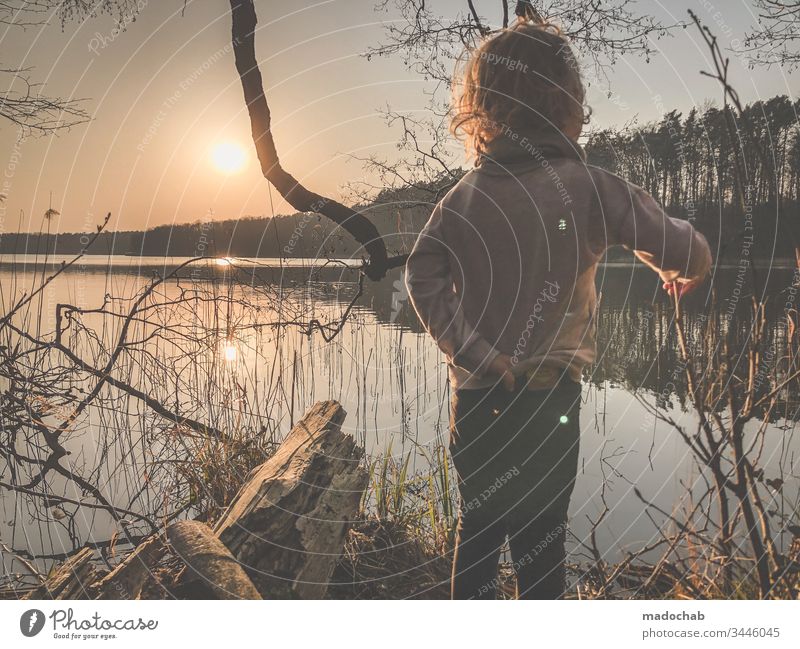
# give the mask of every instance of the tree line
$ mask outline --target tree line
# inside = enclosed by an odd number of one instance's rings
[[[726,127],[727,111],[713,106],[694,108],[684,117],[676,110],[670,111],[658,122],[622,129],[607,129],[593,133],[586,144],[589,161],[616,173],[645,188],[670,210],[693,209],[700,215],[731,205],[735,197],[734,173],[739,156],[751,189],[750,199],[753,205],[771,203],[778,197],[797,202],[800,176],[800,100],[793,101],[785,95],[779,95],[765,101],[757,101],[746,106],[736,130],[740,137],[733,142]],[[748,134],[740,127],[742,120],[748,123]],[[763,160],[756,150],[768,153]]]
[[[660,121],[631,127],[606,129],[592,133],[585,144],[589,162],[609,170],[644,188],[660,201],[671,215],[690,219],[712,241],[728,245],[743,228],[743,211],[737,200],[737,167],[744,180],[744,201],[751,216],[756,255],[766,259],[774,257],[773,245],[778,239],[777,256],[790,258],[789,243],[780,239],[779,221],[792,222],[800,220],[800,100],[792,101],[786,94],[746,105],[738,119],[733,111],[713,106],[692,109],[685,116],[676,110],[666,113]],[[728,246],[722,256],[734,255]]]
[[[747,105],[739,119],[739,137],[732,139],[725,122],[734,117],[724,109],[712,106],[691,109],[685,116],[673,109],[657,122],[619,128],[610,128],[590,133],[585,143],[588,162],[618,174],[649,191],[673,216],[689,219],[703,232],[722,259],[738,257],[740,248],[734,244],[742,234],[742,208],[737,206],[736,168],[739,164],[747,181],[746,200],[752,219],[752,257],[764,260],[793,257],[790,245],[780,236],[779,221],[800,221],[800,102],[780,95]],[[154,256],[228,255],[246,257],[346,257],[363,254],[359,245],[334,223],[315,214],[299,213],[274,217],[250,217],[160,226],[144,231],[111,231],[102,233],[90,253]],[[407,251],[428,216],[435,193],[440,194],[442,179],[436,179],[427,188],[418,186],[382,191],[355,209],[369,218],[385,239],[390,252]],[[6,233],[0,237],[0,254],[75,254],[81,250],[84,233]],[[461,170],[447,175],[450,184],[463,174]]]

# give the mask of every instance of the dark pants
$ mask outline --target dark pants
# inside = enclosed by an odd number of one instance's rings
[[[461,500],[452,578],[452,599],[495,599],[501,549],[507,535],[517,580],[519,598],[555,599],[563,595],[566,585],[564,545],[568,507],[577,472],[579,441],[579,415],[581,386],[565,377],[553,390],[516,390],[510,393],[499,386],[490,389],[456,390],[451,401],[451,430],[450,451],[457,472]]]

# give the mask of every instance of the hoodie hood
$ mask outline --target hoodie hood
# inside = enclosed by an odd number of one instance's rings
[[[564,158],[585,162],[586,154],[582,147],[557,129],[543,130],[516,130],[506,129],[503,133],[489,143],[485,152],[477,159],[476,166],[482,170],[503,172],[508,165],[538,166]]]

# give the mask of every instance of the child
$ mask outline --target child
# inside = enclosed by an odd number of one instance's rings
[[[705,240],[688,222],[669,218],[649,194],[613,174],[585,163],[585,156],[577,141],[587,117],[582,80],[571,48],[554,28],[522,22],[486,40],[474,53],[466,67],[460,96],[455,101],[452,130],[463,135],[477,163],[434,209],[407,262],[406,284],[419,319],[447,357],[452,390],[450,451],[458,476],[461,504],[452,577],[452,598],[494,598],[500,550],[507,535],[521,598],[549,599],[563,596],[566,587],[564,542],[568,506],[577,472],[582,368],[595,358],[596,267],[608,246],[622,244],[660,275],[668,292],[682,294],[696,286],[709,271],[712,256]]]

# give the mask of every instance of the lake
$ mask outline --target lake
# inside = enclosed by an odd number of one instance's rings
[[[437,446],[447,442],[449,389],[443,357],[417,322],[406,295],[399,269],[379,283],[360,282],[353,261],[267,260],[220,259],[194,263],[161,285],[142,304],[151,322],[133,321],[113,374],[183,415],[227,431],[256,431],[277,441],[314,401],[336,398],[348,412],[344,426],[373,457],[389,452],[401,462],[410,454],[412,473],[428,470]],[[704,482],[676,428],[655,418],[646,403],[670,414],[676,424],[693,431],[698,417],[688,408],[682,368],[670,324],[672,308],[653,272],[638,264],[606,264],[598,269],[598,358],[584,377],[580,471],[569,512],[574,556],[586,556],[580,546],[606,503],[609,510],[597,532],[597,543],[609,561],[659,538],[660,532],[633,488],[668,513],[688,507],[693,487]],[[160,417],[148,411],[140,399],[109,388],[103,392],[105,411],[86,410],[68,429],[69,465],[91,476],[109,498],[133,510],[156,512],[169,506],[177,467],[198,447],[180,447]],[[121,332],[125,315],[155,276],[172,274],[186,259],[89,256],[55,278],[27,314],[26,325],[44,339],[60,326],[64,343],[95,366],[101,366]],[[0,540],[34,554],[56,554],[72,549],[75,539],[105,541],[121,529],[105,514],[96,510],[62,517],[57,508],[37,510],[22,496],[1,491]],[[774,266],[743,274],[739,267],[717,268],[713,304],[704,288],[684,301],[684,318],[693,336],[714,312],[736,329],[738,317],[724,318],[747,304],[752,293],[769,296],[767,322],[769,344],[779,346],[785,298],[793,277],[791,265]],[[783,416],[768,424],[761,464],[769,476],[781,476],[797,513],[798,439],[793,395],[788,395]],[[0,258],[1,311],[59,266],[30,256]],[[83,497],[72,487],[57,480],[52,487],[73,498]],[[76,307],[65,320],[56,316],[59,303]],[[64,422],[68,414],[48,411],[52,423]],[[89,385],[70,376],[78,393]],[[330,342],[308,320],[317,318]],[[339,332],[336,322],[353,306]],[[6,464],[1,479],[10,479]]]

